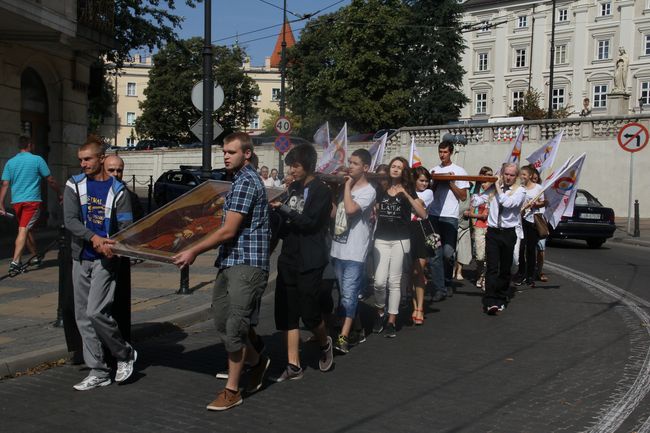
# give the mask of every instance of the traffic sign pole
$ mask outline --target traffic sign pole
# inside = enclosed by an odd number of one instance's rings
[[[617,137],[619,146],[624,150],[630,153],[629,180],[628,203],[627,233],[631,235],[632,231],[633,194],[634,166],[634,154],[646,147],[650,139],[650,133],[645,126],[637,122],[632,122],[625,125],[620,129]]]
[[[203,115],[202,136],[203,140],[202,155],[202,175],[207,178],[210,176],[212,167],[211,164],[212,157],[211,152],[211,148],[213,140],[213,124],[212,120],[213,104],[212,58],[213,54],[211,36],[211,0],[204,0],[205,7],[204,26],[203,66]]]
[[[634,158],[635,152],[630,152],[630,160],[629,183],[629,189],[628,196],[629,200],[628,207],[627,232],[628,234],[632,234],[631,224],[632,220],[633,192],[634,167]]]

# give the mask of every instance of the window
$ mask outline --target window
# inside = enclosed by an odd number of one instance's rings
[[[523,105],[525,101],[525,92],[522,90],[516,90],[512,92],[512,109],[514,110],[518,107]]]
[[[650,55],[650,34],[646,34],[648,35],[644,35],[644,47],[643,51],[645,55]]]
[[[485,33],[490,31],[489,22],[486,20],[482,21],[481,22],[481,26],[479,30],[479,32]]]
[[[130,83],[127,83],[127,88],[126,95],[129,96],[136,96],[136,83],[132,82],[128,82]]]
[[[135,144],[135,139],[131,137],[127,137],[126,142],[127,147],[133,147]]]
[[[126,121],[127,125],[131,125],[129,126],[135,125],[136,116],[134,112],[127,112],[126,115]]]
[[[479,93],[476,93],[475,102],[475,113],[478,114],[487,114],[487,93],[483,92]]]
[[[488,60],[488,53],[479,53],[478,56],[478,71],[486,71],[489,69]]]
[[[568,9],[558,9],[557,14],[557,22],[567,22],[568,20]]]
[[[555,50],[555,60],[554,62],[556,65],[565,64],[567,63],[567,45],[565,44],[559,44],[561,45],[556,45]]]
[[[608,86],[603,84],[595,85],[593,89],[593,108],[605,108],[606,106],[607,100]]]
[[[527,27],[527,16],[519,16],[517,20],[517,28],[523,28]]]
[[[280,99],[281,89],[277,88],[273,88],[272,91],[272,101],[279,101]]]
[[[610,16],[611,14],[611,1],[607,1],[605,2],[601,2],[599,5],[599,16]]]
[[[142,64],[146,64],[148,59],[148,56],[146,55],[142,55],[142,53],[139,57],[139,62]]]
[[[554,88],[552,94],[552,108],[553,110],[557,110],[565,106],[565,89],[563,88]]]
[[[517,68],[521,68],[526,67],[526,51],[525,47],[520,49],[516,49],[515,52],[515,59],[514,66]]]
[[[609,54],[610,50],[610,43],[609,39],[603,39],[597,41],[597,59],[600,60],[606,60],[610,58]]]
[[[645,106],[650,105],[650,81],[645,81],[640,83],[641,87],[640,88],[640,98]]]
[[[258,129],[259,127],[259,116],[257,115],[251,119],[249,127],[251,129]]]

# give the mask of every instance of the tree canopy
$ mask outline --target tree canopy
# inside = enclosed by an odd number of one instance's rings
[[[202,116],[191,104],[191,92],[193,85],[202,79],[202,52],[203,42],[201,38],[192,38],[167,45],[153,56],[153,65],[150,71],[148,85],[144,92],[146,98],[141,104],[142,113],[136,122],[136,131],[140,136],[184,142],[196,141],[190,130],[190,126]],[[252,103],[260,91],[253,80],[244,73],[241,67],[245,54],[239,47],[214,46],[213,79],[224,88],[225,102],[215,113],[215,119],[227,130],[236,130],[248,124],[257,112]]]
[[[460,9],[455,0],[424,1],[380,0],[352,0],[351,4],[331,14],[322,16],[310,22],[302,31],[300,40],[289,52],[287,77],[289,82],[288,103],[292,112],[303,119],[303,134],[314,130],[327,119],[334,124],[341,124],[346,120],[351,129],[368,132],[387,127],[397,127],[408,124],[441,123],[457,118],[461,107],[468,101],[460,89],[464,72],[460,63],[463,45],[460,29]]]

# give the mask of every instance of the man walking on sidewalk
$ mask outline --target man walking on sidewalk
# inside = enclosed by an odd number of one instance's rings
[[[62,198],[61,191],[57,182],[51,175],[49,168],[43,158],[32,153],[34,146],[29,137],[21,136],[18,143],[19,153],[7,161],[2,174],[2,184],[0,188],[0,215],[4,215],[6,211],[4,205],[7,190],[11,185],[11,202],[13,206],[18,224],[18,232],[15,242],[14,255],[8,272],[13,273],[20,273],[23,269],[21,257],[26,244],[34,258],[30,264],[40,265],[41,259],[37,254],[36,245],[31,230],[38,219],[40,214],[41,199],[41,179],[46,179],[51,188],[55,191],[60,202]]]
[[[249,382],[246,390],[249,394],[260,389],[270,360],[256,351],[249,340],[249,332],[251,316],[266,287],[269,269],[270,228],[268,202],[265,187],[251,162],[253,147],[250,135],[240,132],[231,134],[224,139],[223,151],[225,168],[234,173],[233,183],[223,205],[223,220],[220,228],[196,244],[173,257],[174,264],[180,267],[190,266],[199,254],[221,246],[215,265],[219,270],[214,284],[212,305],[216,328],[228,354],[229,371],[226,386],[208,406],[207,410],[224,411],[244,402],[238,387],[245,360],[251,366]]]
[[[83,391],[111,384],[110,370],[105,360],[104,346],[117,361],[116,382],[123,382],[131,376],[137,353],[123,338],[116,322],[110,313],[115,293],[116,261],[109,246],[114,243],[108,237],[132,222],[130,198],[123,184],[103,171],[104,151],[100,138],[91,136],[78,150],[78,157],[83,173],[71,177],[66,184],[64,196],[64,217],[65,227],[72,234],[73,279],[76,322],[82,338],[84,363],[92,370],[86,378],[74,386],[75,390]]]

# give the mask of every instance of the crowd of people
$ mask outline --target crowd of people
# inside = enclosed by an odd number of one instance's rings
[[[399,323],[424,324],[427,290],[433,303],[454,295],[454,280],[463,279],[463,266],[476,261],[475,285],[483,291],[483,311],[491,316],[503,312],[513,296],[511,266],[516,259],[519,267],[513,283],[535,285],[535,279],[546,279],[542,271],[544,245],[535,228],[534,215],[543,211],[544,201],[536,168],[505,164],[496,172],[496,181],[468,182],[466,170],[452,162],[454,143],[446,140],[438,145],[439,164],[431,168],[409,166],[407,159],[397,156],[370,175],[371,154],[362,148],[350,153],[347,166],[339,171],[338,181],[326,183],[316,174],[317,152],[311,144],[294,146],[286,156],[285,195],[268,202],[265,186],[280,186],[276,171],[263,167],[256,171],[252,141],[246,133],[233,133],[223,140],[224,167],[232,174],[232,185],[223,205],[223,220],[218,229],[172,258],[177,267],[192,266],[197,256],[218,247],[217,272],[213,290],[213,319],[228,356],[228,371],[216,374],[227,383],[206,409],[222,411],[243,403],[239,380],[245,372],[248,379],[245,394],[260,390],[270,364],[262,338],[255,333],[262,298],[270,272],[270,255],[279,247],[274,305],[275,327],[283,333],[286,350],[286,366],[274,382],[302,379],[300,324],[313,333],[312,341],[320,346],[319,370],[326,372],[332,369],[334,353],[347,354],[354,344],[365,341],[365,328],[389,338],[396,338]],[[72,236],[75,315],[82,341],[84,362],[92,369],[87,377],[74,388],[82,391],[111,384],[107,355],[117,361],[116,382],[126,381],[132,373],[138,353],[123,336],[110,308],[115,296],[116,271],[110,236],[133,221],[132,195],[116,177],[115,166],[105,155],[100,142],[92,137],[78,150],[82,173],[67,181],[63,198],[65,226]],[[369,298],[367,287],[372,287],[373,324],[360,321],[360,299]],[[329,268],[335,274],[338,291],[322,283]],[[478,175],[493,176],[494,170],[483,166]],[[450,180],[435,179],[441,175],[462,177]]]

